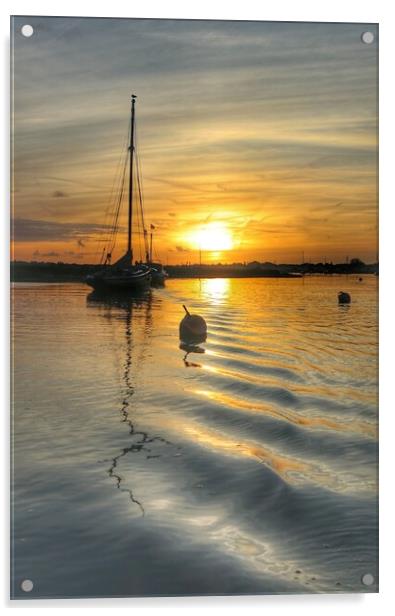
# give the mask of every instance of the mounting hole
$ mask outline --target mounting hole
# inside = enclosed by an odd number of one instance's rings
[[[30,579],[26,579],[22,581],[21,585],[21,589],[25,592],[31,592],[33,588],[34,584],[33,583]]]
[[[369,586],[373,585],[375,580],[373,575],[369,573],[367,573],[362,576],[362,582],[365,586]]]
[[[372,32],[368,31],[364,32],[363,32],[361,36],[362,42],[366,44],[371,44],[374,42],[375,38],[374,34]]]
[[[34,31],[33,27],[30,24],[26,24],[22,26],[21,31],[22,35],[26,37],[30,37],[33,35]]]

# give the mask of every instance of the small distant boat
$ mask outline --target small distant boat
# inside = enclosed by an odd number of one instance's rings
[[[168,275],[162,264],[158,263],[150,263],[151,271],[151,282],[152,286],[165,286],[165,281]]]
[[[150,242],[148,258],[148,262],[151,269],[151,282],[152,286],[164,286],[166,278],[168,277],[168,274],[161,263],[153,261],[153,231],[155,228],[155,226],[151,224],[150,227]]]
[[[151,225],[151,239],[150,250],[148,246],[148,235],[145,227],[140,172],[135,143],[135,115],[136,95],[131,96],[131,114],[129,144],[118,194],[107,244],[103,251],[101,262],[102,267],[99,271],[86,277],[86,283],[96,290],[103,292],[111,292],[141,290],[149,288],[151,283],[163,286],[166,274],[161,263],[152,263],[152,230],[155,226]],[[127,249],[125,254],[112,265],[111,258],[117,234],[120,208],[124,191],[127,163],[129,172],[128,201],[128,228]],[[139,209],[137,213],[140,217],[137,221],[137,231],[143,235],[146,261],[133,261],[133,248],[132,244],[134,179],[137,179],[137,189],[139,200]]]

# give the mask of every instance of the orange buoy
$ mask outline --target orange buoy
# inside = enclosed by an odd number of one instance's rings
[[[188,310],[184,304],[183,306],[186,314],[180,323],[179,328],[179,336],[182,341],[191,343],[195,343],[204,342],[207,337],[207,326],[205,321],[200,315],[190,314]]]

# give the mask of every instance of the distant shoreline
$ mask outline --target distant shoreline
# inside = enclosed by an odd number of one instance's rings
[[[170,279],[175,278],[191,279],[204,278],[299,278],[304,275],[317,274],[378,274],[378,264],[365,264],[355,258],[351,263],[343,264],[322,263],[314,264],[309,263],[299,264],[277,264],[255,262],[247,264],[219,265],[173,265],[165,266]],[[84,264],[80,264],[13,261],[11,265],[11,282],[83,282],[86,276],[99,270],[103,266]]]

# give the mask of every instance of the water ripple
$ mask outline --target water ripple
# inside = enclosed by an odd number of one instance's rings
[[[68,596],[189,593],[218,594],[233,592],[374,592],[378,587],[361,587],[361,576],[369,570],[377,577],[377,279],[366,275],[362,286],[357,279],[332,276],[301,279],[169,280],[165,289],[153,291],[145,297],[113,302],[89,296],[84,284],[14,286],[14,500],[13,539],[15,595],[26,572],[34,571],[37,586],[45,596],[60,596],[66,579]],[[183,315],[182,303],[208,320],[208,337],[198,353],[179,347],[178,324]],[[337,292],[347,286],[354,300],[348,308],[337,306]]]

